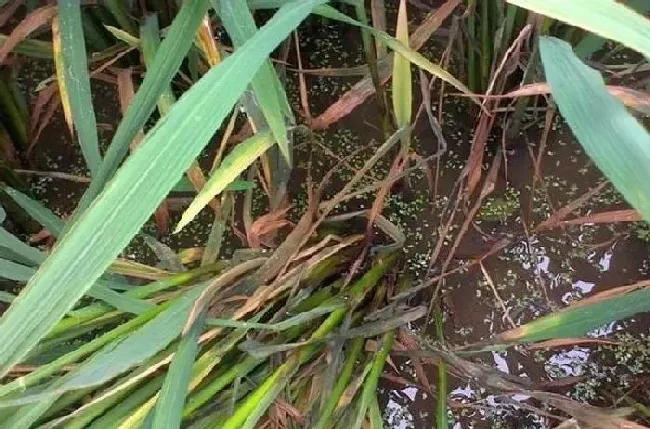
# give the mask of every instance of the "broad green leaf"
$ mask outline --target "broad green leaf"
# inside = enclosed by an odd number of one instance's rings
[[[412,79],[409,59],[399,54],[395,54],[393,63],[392,94],[393,109],[396,120],[397,127],[401,128],[409,125],[411,120],[412,110]],[[407,48],[409,43],[408,24],[408,20],[405,0],[401,0],[398,13],[396,33],[396,39]]]
[[[609,0],[506,0],[510,3],[587,30],[606,38],[618,41],[626,46],[644,54],[646,57],[650,57],[650,24],[646,18],[620,2]]]
[[[605,43],[605,39],[594,34],[586,34],[575,48],[575,53],[579,58],[584,59],[591,57],[595,53],[603,47]],[[650,12],[650,3],[646,0],[629,0],[624,3],[625,5],[630,8],[645,16]]]
[[[415,65],[427,71],[437,77],[450,84],[465,94],[472,95],[471,91],[461,82],[448,72],[439,66],[432,63],[419,53],[409,48],[401,42],[392,37],[384,32],[377,30],[371,26],[365,25],[342,13],[330,6],[324,5],[314,8],[314,12],[326,17],[350,24],[368,30],[378,39],[391,49]],[[479,103],[474,96],[470,98]]]
[[[13,302],[14,301],[16,297],[12,294],[4,291],[0,291],[0,302],[9,303]]]
[[[273,136],[269,134],[258,134],[237,145],[224,159],[217,170],[213,172],[211,176],[203,188],[184,212],[176,228],[175,232],[179,231],[191,221],[208,203],[212,198],[220,193],[259,157],[271,147],[275,142]]]
[[[33,372],[17,378],[10,382],[0,386],[0,398],[13,392],[34,386],[51,376],[62,369],[66,365],[80,361],[108,344],[112,343],[140,327],[164,311],[174,303],[170,301],[154,308],[124,323],[66,354],[57,358],[53,361],[39,367]]]
[[[69,101],[72,118],[79,140],[81,150],[87,165],[93,177],[97,175],[101,161],[96,120],[91,96],[90,83],[83,30],[80,0],[59,0],[57,4],[63,64],[62,70],[57,66],[57,75],[60,71],[64,72],[62,78],[65,83],[66,93]]]
[[[650,190],[647,185],[650,181],[650,135],[646,130],[626,109],[620,101],[608,93],[600,74],[583,63],[576,57],[568,43],[555,38],[541,38],[540,43],[541,56],[547,80],[554,99],[558,105],[560,112],[589,156],[610,180],[632,206],[637,209],[646,220],[650,220]]]
[[[125,294],[121,294],[111,289],[111,281],[101,280],[96,283],[87,293],[88,296],[105,302],[118,310],[130,313],[138,314],[151,308],[153,304],[130,296]],[[38,266],[46,259],[46,255],[38,249],[30,246],[20,240],[16,237],[0,227],[0,246],[8,250],[10,254],[18,256],[18,262],[23,262],[31,264],[33,266]],[[28,281],[31,276],[36,272],[35,268],[25,266],[14,263],[11,265],[0,266],[0,277],[8,278],[18,281]],[[33,204],[39,204],[31,200],[30,200]],[[5,273],[2,269],[9,270]],[[18,270],[18,266],[24,267]],[[16,195],[20,194],[16,190]],[[28,198],[21,194],[25,199]]]
[[[206,316],[205,310],[201,312],[190,328],[181,340],[164,381],[154,412],[152,424],[152,429],[176,429],[181,427],[182,413],[189,387],[194,362],[198,349],[198,341],[203,329]]]
[[[0,258],[0,277],[3,278],[21,282],[26,282],[33,274],[35,270],[33,268],[29,267],[10,261]]]
[[[502,333],[490,342],[496,344],[520,343],[540,341],[559,338],[571,338],[580,337],[592,330],[611,322],[629,317],[637,313],[650,311],[650,289],[647,284],[639,290],[621,294],[613,298],[605,297],[591,304],[578,302],[577,305],[568,308],[538,319],[515,329]]]
[[[251,82],[251,86],[255,94],[256,100],[269,128],[286,160],[291,164],[291,153],[289,147],[288,131],[284,118],[291,119],[289,105],[276,72],[270,60],[267,59]],[[236,0],[211,0],[213,6],[220,17],[221,21],[236,49],[242,46],[257,31],[257,27],[250,11],[246,3]]]
[[[171,80],[178,70],[185,56],[193,42],[195,32],[208,9],[208,0],[183,1],[181,8],[171,25],[166,37],[161,44],[152,65],[148,69],[144,80],[137,91],[115,133],[97,174],[84,194],[77,210],[77,216],[84,211],[103,189],[106,184],[113,175],[124,157],[127,153],[134,138],[143,127],[155,107],[160,96],[168,87]]]
[[[313,7],[327,0],[295,1],[280,9],[241,49],[205,75],[175,104],[170,113],[153,128],[88,210],[81,214],[5,314],[0,322],[0,378],[4,375],[37,344],[101,275],[137,232],[211,138],[268,55],[310,12]],[[184,6],[196,2],[184,2]],[[156,97],[152,97],[152,109]]]
[[[142,41],[141,48],[146,67],[152,69],[154,60],[160,48],[159,29],[157,15],[153,14],[149,14],[145,18],[144,22],[140,30],[140,36]],[[171,84],[167,86],[160,95],[157,102],[158,110],[161,117],[168,115],[172,106],[177,101],[172,91]],[[196,187],[193,183],[201,184],[205,182],[204,175],[197,161],[194,161],[186,173],[188,179],[194,192]]]
[[[143,362],[168,346],[181,332],[195,303],[203,288],[197,287],[188,294],[177,299],[171,306],[141,327],[131,333],[123,339],[118,339],[106,346],[82,364],[74,371],[68,374],[56,387],[48,389],[44,392],[15,399],[0,401],[0,407],[14,406],[36,402],[49,397],[61,395],[69,391],[101,385]]]
[[[12,188],[8,187],[4,188],[5,192],[30,216],[39,223],[55,237],[59,236],[63,229],[65,224],[63,220],[46,207],[24,194]]]

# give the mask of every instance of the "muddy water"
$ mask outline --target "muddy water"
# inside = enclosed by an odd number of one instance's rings
[[[524,234],[556,210],[603,180],[560,120],[554,124],[541,160],[541,179],[534,180],[534,165],[528,148],[537,156],[543,117],[529,116],[524,134],[508,144],[506,168],[502,168],[496,186],[455,252],[452,268],[481,255],[500,239],[510,237],[512,244],[483,263],[487,276],[477,267],[446,278],[442,286],[445,343],[450,347],[470,344],[569,305],[579,299],[650,276],[649,247],[650,229],[642,224],[591,225],[571,226],[538,235]],[[511,375],[530,378],[537,385],[599,406],[628,405],[621,397],[642,401],[650,396],[647,374],[650,367],[650,319],[647,315],[599,327],[588,336],[617,341],[616,345],[579,345],[547,350],[533,350],[520,347],[473,356],[475,360]],[[431,252],[439,238],[442,210],[453,196],[453,188],[467,157],[475,123],[471,107],[451,97],[445,97],[442,118],[443,133],[450,147],[437,164],[431,162],[429,171],[415,171],[388,200],[384,215],[402,228],[407,238],[404,272],[419,280],[429,273]],[[305,180],[308,175],[316,182],[343,157],[365,147],[333,181],[331,193],[352,176],[382,140],[377,112],[372,100],[339,123],[322,133],[296,136],[296,165],[290,190],[296,217],[305,204]],[[527,401],[525,396],[508,396],[452,376],[449,390],[450,420],[454,428],[487,427],[554,427],[558,421],[525,408],[528,403],[545,410],[544,405]],[[436,396],[422,387],[408,359],[394,358],[402,381],[384,380],[381,402],[387,428],[428,428],[435,424]],[[304,68],[356,66],[362,62],[357,33],[330,22],[321,22],[317,27],[305,27],[301,33]],[[87,175],[77,147],[72,143],[59,115],[42,135],[32,160],[35,169]],[[51,178],[33,178],[34,193],[61,216],[70,213],[86,184]],[[316,115],[345,92],[359,77],[332,78],[308,76],[310,110]],[[95,82],[96,106],[103,140],[106,145],[120,118],[115,87]],[[161,241],[177,249],[204,245],[209,229],[207,214],[191,224],[182,235],[161,237]],[[608,186],[575,214],[580,215],[624,207],[619,195]],[[414,132],[413,147],[418,156],[428,156],[437,150],[437,141],[422,120]],[[439,270],[468,208],[463,205],[432,272]],[[152,262],[152,253],[136,239],[123,256]],[[347,203],[340,211],[368,208],[372,201],[366,196]],[[297,78],[290,71],[288,85],[294,107],[299,107]],[[432,60],[439,58],[441,48],[433,42],[422,51]],[[436,339],[433,330],[420,325],[411,327],[423,338]],[[52,71],[33,69],[28,83],[45,79]],[[375,179],[387,174],[389,161],[383,161],[371,172]],[[425,366],[430,383],[435,387],[437,367]],[[225,245],[226,251],[239,245],[237,239],[228,235]],[[490,141],[486,159],[490,160],[497,143]],[[413,304],[428,300],[426,293],[413,299]],[[432,189],[426,173],[437,176]],[[174,211],[172,223],[181,213]],[[152,222],[146,228],[155,233]]]

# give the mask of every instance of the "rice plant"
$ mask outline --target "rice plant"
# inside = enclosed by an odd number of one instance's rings
[[[572,343],[600,325],[650,311],[648,280],[602,292],[476,343],[453,347],[445,339],[439,287],[448,273],[479,267],[485,274],[484,255],[451,269],[455,251],[479,210],[494,188],[503,164],[504,150],[486,150],[501,98],[521,98],[514,111],[527,108],[526,96],[550,95],[546,108],[554,103],[589,156],[631,205],[627,220],[650,219],[648,131],[622,104],[643,111],[648,96],[630,88],[606,86],[600,74],[583,62],[610,39],[650,57],[650,23],[640,13],[610,0],[538,1],[448,1],[415,24],[409,1],[394,2],[394,28],[386,24],[388,7],[383,1],[271,0],[214,0],[87,3],[61,0],[55,5],[0,1],[2,21],[12,21],[12,31],[0,37],[0,62],[6,63],[0,80],[2,185],[0,224],[0,275],[15,286],[0,291],[3,312],[0,327],[0,428],[254,428],[261,427],[376,428],[385,426],[377,390],[398,356],[411,358],[420,383],[423,358],[437,367],[435,388],[424,386],[436,395],[436,428],[449,428],[449,375],[464,377],[509,394],[521,392],[590,427],[643,427],[635,422],[508,377],[470,359],[476,353],[552,341]],[[401,228],[382,214],[386,200],[413,171],[424,171],[449,148],[430,96],[435,83],[442,99],[450,87],[475,107],[477,125],[463,171],[454,190],[466,216],[444,259],[434,251],[426,275],[417,279],[403,273],[403,256],[410,244]],[[361,75],[361,79],[317,117],[312,117],[298,51],[300,110],[284,78],[292,42],[300,49],[298,29],[311,15],[350,27],[357,35],[364,63],[353,70],[318,71],[335,75]],[[294,223],[288,217],[287,188],[296,160],[298,135],[332,127],[374,93],[381,140],[359,166],[350,154],[334,154],[338,161],[317,184],[307,180],[306,206]],[[89,176],[74,179],[88,183],[72,214],[64,219],[33,198],[18,174],[48,120],[34,122],[48,105],[53,113],[60,106],[64,123],[78,145]],[[53,76],[40,84],[37,107],[29,110],[16,87],[11,61],[22,58],[52,61]],[[101,144],[101,112],[94,108],[91,77],[116,82],[122,113],[106,148]],[[181,232],[207,212],[210,218],[208,239],[198,247],[176,253],[142,228],[152,217],[160,235]],[[447,53],[440,62],[419,50],[455,11]],[[426,159],[414,152],[415,128],[421,116],[439,145]],[[121,254],[134,238],[145,240],[156,252],[156,262],[136,261]],[[581,206],[579,198],[533,228],[535,234],[560,225]],[[192,196],[179,219],[170,220],[169,196],[181,191]],[[250,248],[223,255],[224,234],[231,227]],[[35,223],[49,245],[39,247],[27,244],[15,230],[28,231]],[[370,194],[371,207],[351,213],[342,212],[345,202]],[[253,195],[264,195],[267,213],[252,219]],[[215,136],[221,137],[207,169],[201,156]],[[527,68],[516,74],[511,62],[528,48]],[[504,248],[513,237],[507,237],[490,247],[487,256]],[[420,334],[433,319],[435,340]],[[236,124],[242,128],[236,145],[231,140]],[[575,55],[570,44],[548,34],[578,43]],[[344,165],[354,171],[349,178],[340,173]],[[333,192],[333,180],[346,177]]]

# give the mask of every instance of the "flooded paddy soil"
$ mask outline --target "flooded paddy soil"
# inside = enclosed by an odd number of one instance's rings
[[[556,117],[543,148],[540,144],[544,123],[544,112],[527,116],[521,135],[506,143],[506,157],[493,191],[487,198],[455,252],[450,267],[459,267],[480,257],[500,240],[507,238],[510,244],[478,265],[445,277],[441,285],[444,338],[450,348],[477,342],[602,291],[650,277],[650,228],[642,222],[566,225],[535,234],[532,227],[604,180],[560,119]],[[472,356],[473,360],[512,376],[530,379],[533,384],[599,406],[628,406],[636,401],[646,404],[650,393],[650,318],[647,314],[611,323],[591,332],[588,337],[611,340],[609,344],[588,343],[540,349],[519,346]],[[417,281],[440,270],[469,208],[462,202],[436,262],[430,267],[431,255],[447,217],[442,210],[455,200],[454,188],[468,156],[475,122],[475,111],[464,101],[447,94],[444,99],[441,126],[449,147],[440,159],[406,177],[388,198],[384,215],[403,230],[406,237],[404,273]],[[307,176],[317,183],[340,159],[357,152],[327,190],[334,194],[382,141],[375,101],[372,99],[326,131],[295,133],[295,165],[289,192],[293,206],[291,217],[296,219],[305,206]],[[527,408],[529,404],[553,414],[552,410],[521,395],[505,395],[465,379],[452,377],[449,384],[450,421],[454,428],[551,428],[560,421]],[[83,178],[87,175],[79,150],[64,125],[59,111],[42,134],[30,159],[32,170],[64,173],[81,177],[76,180],[27,175],[34,195],[61,216],[70,214],[86,186]],[[436,395],[423,386],[409,360],[395,355],[393,374],[383,380],[381,406],[387,428],[430,428],[435,424]],[[304,68],[351,67],[362,63],[357,32],[328,21],[303,29],[300,36]],[[338,99],[359,77],[306,76],[311,111],[315,116]],[[101,139],[107,145],[120,118],[116,87],[105,82],[92,82]],[[204,246],[212,217],[205,211],[180,234],[159,237],[161,241],[176,250]],[[607,185],[574,213],[575,217],[627,207],[611,185]],[[423,158],[435,152],[438,144],[431,130],[421,120],[414,131],[413,151]],[[34,84],[50,76],[52,71],[39,64],[23,69],[23,83],[34,101]],[[138,238],[122,254],[127,258],[155,263],[155,255]],[[340,212],[370,208],[374,194],[361,196],[339,208]],[[287,71],[287,85],[293,107],[300,108],[297,74]],[[440,44],[433,39],[422,52],[436,63],[440,56]],[[487,144],[484,171],[488,168],[500,142],[497,138]],[[434,328],[419,324],[411,327],[424,339],[435,340]],[[225,256],[242,243],[229,230],[224,243]],[[387,174],[391,160],[383,160],[370,174],[379,179]],[[172,225],[177,221],[186,199],[173,199]],[[436,386],[437,366],[424,365],[430,385]],[[204,166],[207,170],[218,138],[205,152]],[[264,211],[264,196],[260,194],[253,208],[260,214]],[[428,303],[427,291],[411,299]],[[145,228],[156,235],[153,221]]]

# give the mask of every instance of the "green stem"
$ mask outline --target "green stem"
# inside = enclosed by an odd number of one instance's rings
[[[481,2],[481,80],[480,82],[482,91],[486,90],[490,77],[490,71],[492,56],[490,34],[489,0],[480,0]]]
[[[148,298],[157,293],[175,287],[182,286],[207,274],[217,273],[227,266],[227,262],[219,261],[216,263],[180,273],[174,274],[166,278],[125,292],[126,296],[142,299]],[[59,322],[48,334],[47,338],[53,338],[68,330],[73,328],[80,324],[101,316],[113,310],[113,308],[105,304],[100,303],[96,303],[86,307],[70,312],[67,317]]]
[[[372,36],[368,30],[361,28],[361,35],[364,48],[364,52],[369,69],[372,82],[375,89],[378,109],[382,120],[382,127],[385,139],[388,139],[393,133],[393,128],[391,117],[388,110],[386,96],[379,74],[377,59],[376,47],[372,40]],[[360,0],[355,7],[355,10],[358,21],[365,25],[369,25],[366,13],[364,0]]]
[[[383,370],[384,365],[394,342],[395,333],[394,331],[390,331],[385,333],[382,340],[382,346],[375,358],[372,364],[372,366],[364,384],[363,389],[361,394],[360,407],[353,429],[361,428],[364,419],[371,402],[376,395],[377,388],[379,379]]]
[[[41,366],[36,370],[11,382],[0,387],[0,397],[14,391],[24,389],[37,383],[46,377],[48,377],[59,371],[65,366],[74,363],[81,359],[98,350],[105,345],[113,341],[118,339],[145,324],[173,304],[175,300],[171,300],[154,308],[123,324],[88,343],[48,364]]]
[[[468,42],[467,46],[468,66],[468,87],[472,92],[476,92],[477,90],[478,71],[476,61],[475,39],[476,35],[476,19],[474,10],[475,8],[475,0],[468,0],[468,6],[467,6],[469,13],[467,24],[468,36],[467,40]]]
[[[330,395],[317,423],[313,429],[324,429],[330,423],[330,419],[336,408],[340,398],[351,380],[354,367],[362,351],[365,339],[361,337],[354,340],[338,379]]]
[[[446,364],[442,359],[438,365],[437,407],[437,414],[436,418],[437,424],[437,429],[449,429],[449,424],[447,414],[447,402],[448,380]],[[442,316],[442,312],[438,306],[435,311],[435,324],[437,337],[441,344],[444,342],[444,338]]]

